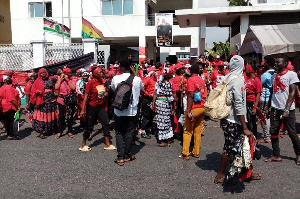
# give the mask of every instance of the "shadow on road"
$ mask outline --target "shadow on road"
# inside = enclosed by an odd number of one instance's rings
[[[245,186],[243,182],[236,182],[238,183],[232,186],[223,186],[223,192],[226,193],[230,193],[232,194],[237,193],[241,193],[245,190]]]
[[[196,162],[196,164],[199,168],[203,170],[207,170],[212,171],[213,169],[216,173],[217,172],[219,167],[221,156],[221,154],[216,152],[212,152],[214,153],[208,154],[206,155],[206,159],[204,160],[200,160]]]

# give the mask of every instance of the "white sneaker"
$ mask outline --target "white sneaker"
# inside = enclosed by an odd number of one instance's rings
[[[108,146],[110,147],[104,147],[104,150],[116,150],[117,148],[113,145]]]

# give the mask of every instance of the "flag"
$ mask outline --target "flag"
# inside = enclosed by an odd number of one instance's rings
[[[94,38],[100,40],[98,41],[103,41],[104,39],[104,37],[101,31],[98,29],[91,23],[87,20],[83,18],[82,19],[82,38]]]
[[[70,37],[70,28],[69,28],[66,26],[50,19],[48,18],[44,18],[44,30],[60,34],[62,34],[67,37]]]

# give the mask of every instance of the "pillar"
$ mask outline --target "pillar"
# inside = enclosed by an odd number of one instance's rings
[[[243,41],[247,32],[249,25],[249,15],[241,15],[240,20],[240,28],[241,40],[240,47],[243,43]]]
[[[110,62],[109,64],[110,50],[110,45],[98,45],[98,52],[101,51],[105,52],[104,53],[104,64],[108,69]]]
[[[155,45],[153,41],[151,39],[149,42],[148,40],[147,57],[151,60],[155,60],[155,55],[156,51],[155,53],[156,48],[155,50]]]
[[[196,28],[195,27],[196,31],[191,36],[190,54],[191,57],[198,57],[199,53],[200,37],[199,38],[200,32],[200,27]]]
[[[206,16],[201,16],[200,29],[200,40],[199,49],[200,53],[198,54],[204,54],[205,50],[206,42]]]
[[[96,39],[85,38],[87,39],[82,39],[84,47],[84,54],[87,54],[93,52],[94,54],[94,63],[97,63],[97,54],[98,40]]]
[[[141,64],[142,61],[146,59],[146,37],[144,36],[139,36],[139,63]]]
[[[33,62],[34,68],[36,68],[41,67],[46,65],[45,62],[45,47],[46,41],[44,40],[39,40],[35,41],[31,41],[30,43],[32,44],[33,48]]]

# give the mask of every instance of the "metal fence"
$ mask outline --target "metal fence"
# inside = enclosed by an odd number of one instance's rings
[[[84,48],[82,43],[73,43],[71,44],[47,44],[45,47],[45,61],[46,65],[49,65],[61,62],[67,60],[75,58],[83,55],[84,53]]]
[[[33,68],[33,48],[31,44],[26,44],[24,45],[0,45],[0,70],[9,70],[24,71],[29,70]]]

